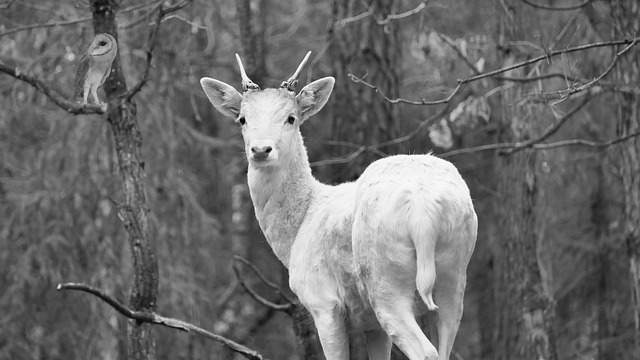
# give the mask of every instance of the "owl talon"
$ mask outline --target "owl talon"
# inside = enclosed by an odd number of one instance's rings
[[[98,103],[98,104],[104,113],[105,111],[106,113],[107,107],[108,109],[108,104],[106,103]]]

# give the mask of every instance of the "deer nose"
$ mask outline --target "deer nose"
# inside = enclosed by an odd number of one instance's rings
[[[267,158],[272,150],[272,146],[263,146],[261,147],[257,146],[253,146],[255,147],[251,147],[251,150],[254,158],[258,160],[263,160]]]

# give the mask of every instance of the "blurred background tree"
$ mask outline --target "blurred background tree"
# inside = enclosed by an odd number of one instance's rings
[[[259,267],[269,279],[282,284],[283,271],[258,230],[244,184],[246,167],[238,128],[209,105],[197,81],[206,75],[241,87],[233,53],[240,52],[252,79],[262,86],[276,86],[290,75],[306,51],[314,51],[300,82],[332,75],[338,81],[329,106],[303,128],[315,174],[326,183],[354,179],[366,164],[386,154],[434,152],[454,162],[470,185],[480,219],[479,240],[470,266],[464,318],[454,349],[456,359],[521,358],[524,342],[505,348],[504,335],[519,331],[517,309],[532,298],[512,295],[528,291],[545,299],[532,307],[553,309],[548,329],[555,348],[546,359],[634,359],[637,355],[638,243],[638,137],[638,50],[631,48],[597,84],[564,100],[565,92],[603,74],[621,47],[601,47],[555,57],[510,72],[468,83],[447,102],[436,106],[392,104],[366,85],[352,81],[348,74],[363,78],[390,98],[438,100],[447,97],[460,79],[570,46],[633,37],[638,31],[637,2],[517,0],[349,1],[193,0],[189,6],[163,19],[147,84],[135,98],[143,144],[151,234],[157,245],[159,268],[158,312],[195,323],[254,348],[270,359],[298,359],[291,318],[262,306],[240,289],[231,269],[232,255],[241,254]],[[102,115],[69,116],[32,86],[0,73],[0,327],[0,359],[124,359],[126,352],[126,320],[95,298],[54,290],[57,282],[83,281],[126,300],[133,263],[114,202],[122,197],[113,137]],[[77,62],[94,34],[88,1],[0,0],[0,62],[18,66],[70,96]],[[119,50],[124,77],[135,82],[145,65],[150,13],[159,1],[122,1],[117,15]],[[234,356],[207,339],[157,327],[157,358],[188,359],[227,359]],[[542,144],[581,138],[586,145],[533,147],[509,154],[493,144],[534,139],[562,120],[562,124]],[[517,282],[515,269],[529,263],[536,285]],[[269,294],[268,288],[247,271],[245,280],[263,294]],[[527,199],[510,195],[534,184],[534,191]],[[528,221],[504,223],[523,211]],[[629,139],[608,147],[598,145],[625,136]],[[503,262],[521,246],[514,264]],[[358,360],[367,352],[354,351],[353,358]],[[376,145],[398,138],[390,147]],[[584,102],[570,118],[563,117]]]

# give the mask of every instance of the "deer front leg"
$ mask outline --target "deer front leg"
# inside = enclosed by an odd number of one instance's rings
[[[327,360],[349,360],[349,344],[344,315],[337,305],[330,308],[325,307],[321,308],[309,309],[313,317],[324,353]]]

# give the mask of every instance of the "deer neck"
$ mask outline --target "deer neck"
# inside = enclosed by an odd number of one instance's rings
[[[284,265],[288,267],[291,248],[311,202],[314,189],[317,182],[312,176],[305,147],[302,142],[302,137],[298,136],[296,144],[292,144],[292,156],[289,164],[284,164],[280,167],[256,167],[250,164],[248,172],[248,183],[257,219],[268,242],[276,255]]]

